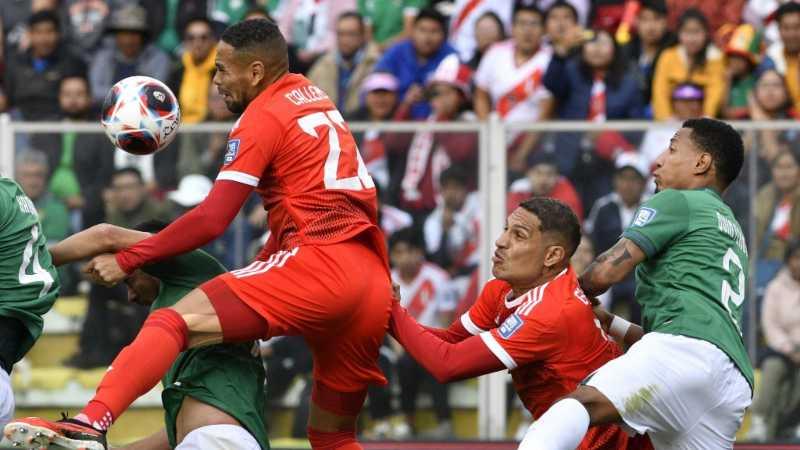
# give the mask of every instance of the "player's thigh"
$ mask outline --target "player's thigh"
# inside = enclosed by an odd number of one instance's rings
[[[176,450],[229,450],[233,449],[242,450],[260,450],[261,448],[256,439],[244,428],[237,425],[222,424],[220,425],[210,425],[198,428],[192,431],[176,446]]]
[[[716,363],[719,369],[715,384],[717,403],[702,416],[698,424],[692,429],[687,432],[681,442],[674,447],[690,449],[700,448],[733,449],[736,434],[741,426],[744,417],[745,411],[751,404],[751,387],[735,365],[727,358],[718,357]]]
[[[714,367],[703,341],[659,333],[650,333],[629,349],[627,353],[609,362],[594,373],[584,384],[595,388],[614,405],[625,425],[641,434],[649,433],[656,449],[667,448],[697,424],[706,411],[715,405]]]
[[[13,392],[9,375],[2,369],[0,369],[0,429],[13,419],[15,403]]]
[[[200,289],[194,289],[170,308],[176,311],[183,318],[186,323],[189,334],[189,347],[194,347],[221,343],[223,339],[222,327],[216,311],[211,301],[204,291]]]

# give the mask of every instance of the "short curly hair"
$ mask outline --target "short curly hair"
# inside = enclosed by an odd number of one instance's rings
[[[581,239],[581,230],[579,221],[576,215],[569,206],[558,200],[545,197],[535,197],[522,201],[519,206],[524,209],[534,214],[540,221],[540,231],[543,233],[553,233],[562,238],[568,260],[573,255],[579,244]]]
[[[288,55],[287,44],[277,25],[273,21],[266,19],[251,19],[239,22],[227,28],[223,33],[221,37],[221,41],[231,46],[237,51],[267,56],[271,60],[277,62],[285,62],[288,66]]]
[[[742,138],[738,132],[728,124],[718,120],[707,118],[685,120],[681,127],[691,129],[690,140],[701,150],[710,154],[715,165],[718,181],[723,184],[723,188],[727,188],[738,176],[741,171],[744,160],[744,150]]]

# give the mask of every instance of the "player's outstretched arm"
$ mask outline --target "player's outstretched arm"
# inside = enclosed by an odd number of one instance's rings
[[[390,333],[406,350],[411,356],[441,383],[445,383],[473,377],[504,369],[505,365],[491,352],[479,336],[474,336],[457,343],[450,343],[438,337],[419,324],[399,303],[395,302],[392,307],[390,326]]]
[[[113,285],[124,279],[129,274],[146,264],[170,258],[198,248],[219,237],[233,220],[253,189],[251,185],[227,180],[218,180],[206,198],[201,204],[180,217],[158,233],[116,253],[115,258],[106,258],[102,257],[92,261],[90,265],[96,276],[106,284]]]
[[[105,223],[96,225],[68,237],[49,248],[55,266],[57,266],[93,257],[100,254],[118,251],[149,237],[149,233],[129,229]]]
[[[626,238],[621,238],[614,246],[596,258],[583,273],[580,278],[580,285],[587,296],[592,297],[598,296],[607,290],[614,284],[623,280],[638,264],[646,259],[645,253],[632,241]]]
[[[168,439],[167,434],[165,429],[162,429],[154,434],[138,441],[136,441],[123,447],[115,448],[115,450],[171,450]]]

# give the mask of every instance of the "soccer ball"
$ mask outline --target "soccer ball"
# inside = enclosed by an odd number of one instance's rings
[[[132,76],[119,81],[110,89],[103,104],[101,122],[109,139],[118,148],[135,155],[148,155],[161,150],[174,140],[180,123],[180,111],[178,102],[172,91],[160,81],[146,76]]]

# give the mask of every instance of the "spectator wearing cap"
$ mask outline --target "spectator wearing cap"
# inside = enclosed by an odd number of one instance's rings
[[[7,96],[8,107],[16,110],[24,120],[57,120],[60,116],[58,99],[59,85],[63,78],[73,75],[84,76],[86,68],[81,59],[66,48],[61,36],[59,17],[52,11],[44,10],[32,14],[28,20],[28,32],[30,44],[27,50],[9,55],[4,74],[4,90]]]
[[[635,21],[635,32],[630,42],[622,48],[625,59],[634,73],[638,78],[642,95],[642,100],[645,106],[645,114],[646,118],[652,118],[651,100],[652,92],[652,83],[655,66],[663,50],[669,46],[673,37],[667,26],[667,9],[665,0],[642,0]]]
[[[145,9],[135,3],[127,4],[112,12],[106,32],[112,33],[114,37],[113,43],[99,50],[90,64],[89,76],[95,104],[102,104],[106,94],[113,84],[122,79],[135,75],[145,75],[161,80],[167,80],[170,68],[170,61],[167,55],[152,44],[148,43],[149,31]]]
[[[521,202],[531,197],[548,197],[562,201],[571,208],[579,220],[583,220],[584,212],[582,203],[578,194],[570,181],[559,173],[557,163],[550,153],[539,152],[535,157],[531,165],[526,172],[524,177],[513,182],[509,188],[507,199],[507,206],[509,213],[517,208]]]
[[[181,110],[181,120],[185,123],[197,123],[203,120],[208,112],[207,94],[212,81],[212,77],[215,70],[215,62],[217,38],[214,34],[212,24],[206,17],[199,16],[189,20],[183,30],[183,51],[178,62],[173,67],[170,75],[167,84],[178,97]]]
[[[742,24],[735,28],[725,48],[726,62],[726,74],[729,91],[727,97],[727,103],[723,112],[723,118],[734,120],[746,118],[748,114],[748,98],[755,85],[756,77],[755,69],[759,66],[761,55],[761,33],[749,24]]]
[[[600,198],[591,209],[584,225],[584,232],[590,236],[597,254],[603,253],[614,245],[624,230],[628,227],[644,198],[645,184],[650,171],[643,158],[635,152],[623,152],[616,158],[612,192]],[[627,278],[612,288],[612,307],[616,308],[621,306],[626,309],[635,307],[635,280],[632,273]],[[626,311],[626,316],[631,316],[630,311]]]
[[[495,36],[497,41],[503,41],[506,31],[510,26],[514,4],[514,0],[456,0],[451,15],[448,36],[449,40],[457,51],[461,60],[467,62],[473,58],[476,53],[480,54],[489,46],[485,43],[481,43],[481,34]],[[480,28],[479,22],[487,21]]]
[[[671,108],[674,112],[671,119],[648,129],[642,140],[639,150],[649,167],[665,149],[665,145],[680,128],[682,122],[689,119],[703,117],[704,93],[703,87],[690,83],[677,84],[671,95]]]
[[[336,47],[328,51],[315,62],[308,74],[308,78],[318,87],[327,93],[329,97],[346,118],[352,116],[360,106],[360,95],[359,88],[381,55],[376,45],[369,43],[366,38],[365,25],[362,17],[358,12],[350,11],[339,16],[336,27]]]
[[[398,81],[392,74],[381,72],[376,72],[367,76],[361,86],[361,96],[364,105],[350,118],[356,121],[378,122],[391,121],[398,103],[397,99]],[[383,188],[387,188],[389,184],[389,169],[391,162],[387,153],[383,137],[379,128],[370,128],[362,133],[358,132],[354,134],[360,153],[365,164],[374,181]]]
[[[386,138],[389,151],[400,152],[405,158],[404,171],[399,181],[400,204],[414,214],[424,216],[436,207],[436,199],[440,192],[439,179],[441,172],[452,164],[460,165],[473,174],[477,163],[477,134],[472,132],[433,132],[425,130],[416,132],[410,140],[408,134],[394,133]],[[471,99],[470,82],[472,71],[459,61],[457,54],[451,54],[443,60],[426,82],[427,97],[431,99],[432,111],[426,121],[431,122],[474,121],[476,116],[470,111]],[[411,117],[411,105],[405,103],[400,105],[394,119],[404,120]],[[470,180],[469,185],[474,188],[475,180]],[[397,178],[389,185],[396,186]]]
[[[423,9],[415,18],[410,38],[401,41],[388,48],[375,67],[375,71],[388,72],[393,74],[398,80],[399,85],[398,96],[406,103],[411,105],[411,118],[417,120],[424,119],[430,115],[431,105],[424,99],[423,88],[428,78],[436,69],[443,59],[456,51],[446,41],[446,18],[435,9]]]
[[[715,117],[719,114],[725,94],[725,63],[723,55],[712,43],[708,19],[697,9],[689,9],[682,14],[677,30],[678,44],[664,51],[658,61],[653,79],[652,97],[653,111],[655,120],[667,120],[675,116],[670,100],[673,91],[677,85],[688,81],[700,86],[704,90],[703,116]]]
[[[786,81],[795,109],[800,110],[800,3],[789,1],[778,7],[773,16],[778,25],[780,40],[772,43],[766,50],[766,56],[762,64],[761,71],[772,67],[785,77]]]
[[[206,176],[199,174],[190,174],[181,178],[177,190],[172,191],[167,194],[167,199],[172,202],[172,215],[175,219],[180,216],[203,201],[210,191],[213,185],[212,181]]]

